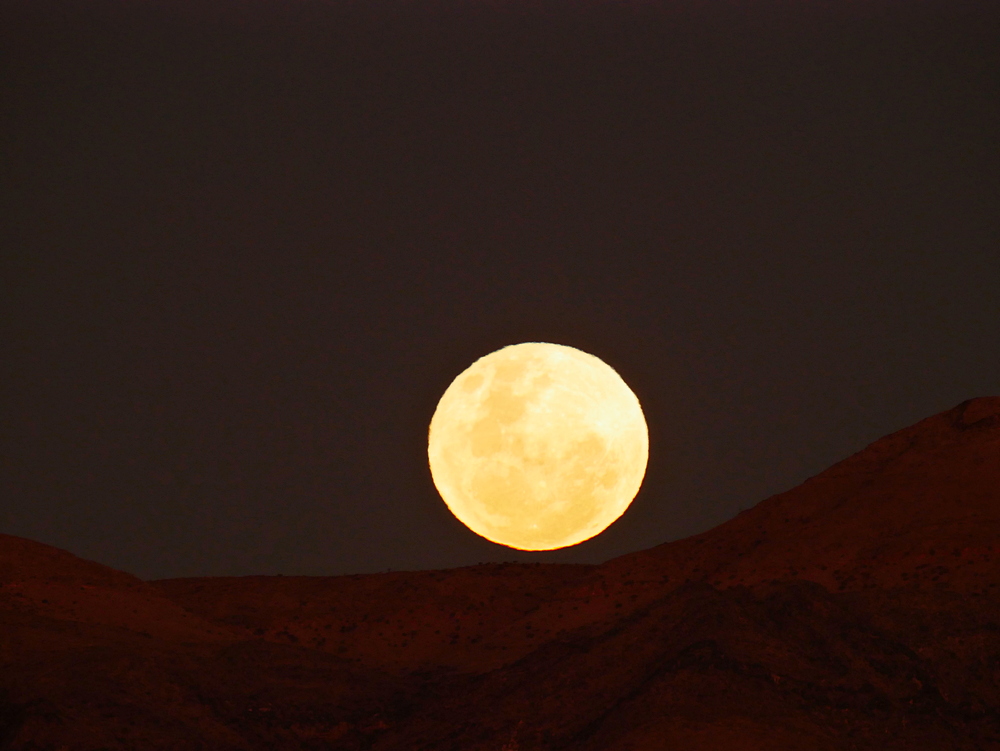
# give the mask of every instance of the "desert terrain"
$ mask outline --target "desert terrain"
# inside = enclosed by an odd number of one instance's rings
[[[34,541],[0,534],[0,749],[22,751],[335,749],[488,751],[710,749],[786,751],[1000,749],[1000,397],[973,399],[884,438],[789,491],[772,497],[710,531],[596,565],[488,564],[460,569],[332,577],[259,576],[145,581]]]

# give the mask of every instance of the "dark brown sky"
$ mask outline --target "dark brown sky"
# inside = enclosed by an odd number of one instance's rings
[[[148,577],[264,573],[330,574],[453,566],[489,560],[597,561],[704,530],[904,425],[970,397],[1000,392],[1000,4],[983,2],[674,2],[186,0],[182,1],[0,2],[0,249],[0,331],[0,531],[37,539]],[[527,340],[562,342],[596,354],[618,370],[641,398],[651,430],[650,469],[630,512],[604,534],[572,550],[522,554],[481,540],[452,519],[433,490],[425,460],[426,427],[439,396],[459,370],[499,346]]]

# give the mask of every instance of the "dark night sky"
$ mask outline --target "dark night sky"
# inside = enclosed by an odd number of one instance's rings
[[[0,249],[0,384],[0,531],[39,540],[147,577],[265,573],[330,574],[447,567],[492,560],[595,562],[707,529],[897,429],[970,397],[1000,392],[1000,2],[650,2],[253,0],[5,1],[0,4]],[[566,343],[597,355],[620,371],[644,405],[652,439],[646,484],[626,515],[606,533],[575,548],[540,555],[517,552],[480,539],[449,516],[426,468],[426,428],[442,390],[472,360],[506,344],[532,340]]]

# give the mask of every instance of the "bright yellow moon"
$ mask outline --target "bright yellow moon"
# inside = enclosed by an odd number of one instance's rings
[[[454,380],[442,396],[429,426],[428,456],[433,481],[452,513],[474,532],[494,542],[524,550],[549,550],[573,545],[599,534],[624,513],[640,488],[648,460],[648,431],[639,401],[615,370],[596,357],[569,346],[531,342],[508,346],[480,358]]]

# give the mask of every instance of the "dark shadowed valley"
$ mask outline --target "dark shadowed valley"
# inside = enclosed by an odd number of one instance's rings
[[[334,749],[504,751],[631,749],[833,750],[862,749],[1000,749],[1000,397],[972,400],[884,438],[786,493],[776,495],[709,532],[595,565],[492,564],[448,570],[333,577],[189,578],[148,582],[33,541],[0,535],[0,748],[22,751]]]

